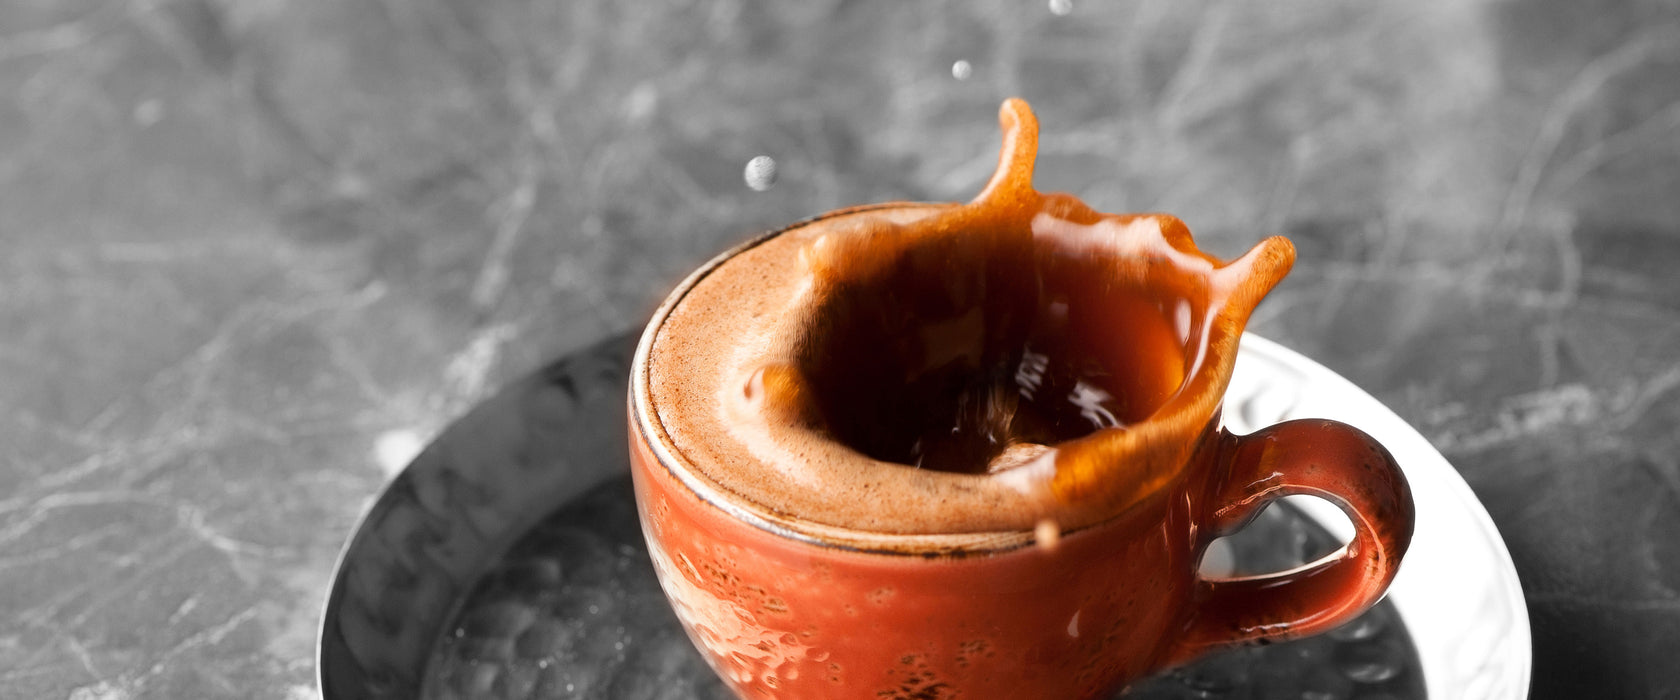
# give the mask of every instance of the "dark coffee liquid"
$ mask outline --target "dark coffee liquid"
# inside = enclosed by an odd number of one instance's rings
[[[824,272],[830,284],[805,343],[799,368],[810,387],[817,427],[870,458],[941,471],[985,473],[1011,446],[1053,445],[1144,420],[1181,387],[1189,364],[1187,346],[1199,323],[1196,304],[1167,287],[1115,274],[1119,252],[1065,248],[1025,230],[983,229],[901,248],[853,250]],[[904,235],[888,229],[870,237]]]

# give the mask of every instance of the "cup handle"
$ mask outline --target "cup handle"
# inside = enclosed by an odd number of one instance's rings
[[[1378,602],[1393,579],[1412,536],[1415,515],[1409,485],[1391,454],[1370,436],[1351,426],[1330,420],[1308,419],[1284,422],[1243,437],[1220,430],[1221,448],[1213,459],[1225,476],[1213,485],[1202,520],[1204,543],[1240,529],[1255,517],[1262,506],[1286,495],[1312,495],[1337,504],[1354,524],[1354,535],[1347,547],[1316,562],[1285,572],[1229,579],[1196,579],[1191,616],[1165,660],[1165,666],[1177,665],[1218,648],[1249,642],[1261,643],[1317,634],[1347,622]]]

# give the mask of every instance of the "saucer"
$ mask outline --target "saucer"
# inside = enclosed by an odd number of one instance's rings
[[[1279,421],[1301,418],[1333,418],[1364,430],[1389,449],[1407,475],[1418,514],[1412,544],[1386,597],[1399,611],[1416,643],[1430,697],[1484,700],[1522,700],[1528,696],[1533,654],[1528,613],[1514,563],[1490,516],[1458,472],[1421,434],[1372,396],[1329,369],[1272,341],[1245,333],[1225,404],[1224,421],[1231,431],[1242,434]],[[1352,526],[1334,506],[1314,498],[1286,498],[1344,542],[1351,537]]]
[[[363,698],[725,698],[730,697],[689,643],[657,587],[637,525],[625,454],[624,394],[635,337],[626,334],[585,348],[509,385],[443,431],[373,502],[341,556],[321,623],[317,671],[324,700]],[[1419,513],[1415,540],[1386,601],[1346,626],[1321,637],[1225,652],[1136,685],[1121,698],[1234,697],[1425,697],[1525,698],[1530,660],[1527,616],[1512,563],[1491,522],[1462,479],[1422,436],[1367,394],[1328,370],[1270,341],[1246,334],[1226,403],[1226,424],[1237,433],[1295,417],[1333,417],[1370,432],[1392,450],[1409,477]],[[1350,529],[1340,511],[1318,500],[1291,498],[1215,548],[1203,565],[1244,572],[1276,570],[1314,559],[1344,542]]]

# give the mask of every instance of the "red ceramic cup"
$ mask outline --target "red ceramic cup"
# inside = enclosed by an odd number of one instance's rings
[[[631,465],[644,533],[663,588],[692,639],[722,678],[743,698],[1092,698],[1222,647],[1316,634],[1350,620],[1381,599],[1412,536],[1413,514],[1409,488],[1389,452],[1363,432],[1330,420],[1291,421],[1240,437],[1219,428],[1219,404],[1231,373],[1243,324],[1259,297],[1286,272],[1294,252],[1279,240],[1232,271],[1245,276],[1222,301],[1199,310],[1207,332],[1181,388],[1150,416],[1102,439],[1101,459],[1152,475],[1147,487],[1132,491],[1109,513],[1063,532],[1039,532],[1030,522],[1011,530],[951,534],[886,532],[812,521],[753,501],[706,475],[703,450],[682,450],[651,386],[662,328],[684,301],[728,308],[737,296],[705,297],[707,280],[770,240],[844,229],[857,217],[886,215],[912,222],[963,205],[900,204],[841,211],[793,226],[725,254],[686,280],[654,315],[634,359],[628,407]],[[1198,573],[1201,556],[1214,539],[1239,529],[1268,502],[1296,493],[1317,496],[1338,505],[1354,524],[1354,538],[1342,551],[1294,571],[1237,579],[1206,579]],[[1030,163],[1032,130],[1024,105],[1005,105],[1006,161]],[[1062,498],[1095,498],[1108,484],[1101,469],[1058,472],[1050,488]],[[1007,213],[1041,201],[1024,183],[1011,190],[1005,175],[981,197]],[[1194,250],[1177,220],[1150,219],[1179,252]],[[1131,278],[1144,279],[1160,267],[1155,252],[1141,257]],[[1173,279],[1166,282],[1190,288],[1197,280]]]
[[[1323,420],[1291,421],[1240,437],[1218,428],[1218,414],[1208,415],[1186,439],[1190,456],[1169,482],[1113,520],[1063,534],[1053,548],[1035,545],[1032,531],[996,534],[996,546],[976,545],[952,552],[940,539],[828,529],[797,531],[766,517],[701,475],[671,446],[646,400],[648,340],[636,355],[630,410],[631,464],[644,531],[661,582],[691,638],[720,675],[742,698],[1089,698],[1222,647],[1315,634],[1345,623],[1377,602],[1392,579],[1411,534],[1413,517],[1408,486],[1390,454],[1370,437],[1347,425]],[[1342,552],[1299,570],[1243,579],[1209,580],[1198,575],[1199,558],[1213,539],[1237,530],[1265,504],[1293,493],[1323,497],[1340,506],[1355,525],[1355,538]]]

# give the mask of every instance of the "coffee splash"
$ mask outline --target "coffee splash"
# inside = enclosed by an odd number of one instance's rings
[[[1010,99],[1000,112],[1004,140],[998,169],[976,199],[962,205],[908,205],[830,217],[790,230],[720,266],[707,278],[735,279],[737,301],[754,309],[713,330],[735,345],[721,373],[719,423],[745,454],[695,464],[725,487],[777,513],[834,526],[891,532],[940,533],[1033,528],[1048,520],[1065,531],[1110,517],[1172,478],[1198,434],[1213,423],[1247,315],[1293,264],[1293,247],[1275,236],[1228,265],[1198,250],[1183,222],[1168,215],[1103,215],[1068,195],[1039,193],[1032,187],[1038,124],[1025,102]],[[750,276],[783,281],[754,286]]]
[[[1035,454],[1100,430],[1121,428],[1145,420],[1181,386],[1186,375],[1185,345],[1195,331],[1194,302],[1176,290],[1115,277],[1108,254],[1079,247],[1097,221],[1066,200],[1054,216],[1038,211],[1030,222],[991,217],[959,223],[956,236],[943,234],[944,217],[902,226],[869,222],[834,243],[826,236],[805,249],[813,300],[792,365],[777,365],[774,405],[799,407],[798,413],[776,416],[780,420],[804,420],[873,459],[949,472],[995,473],[1020,463],[1021,447]]]

